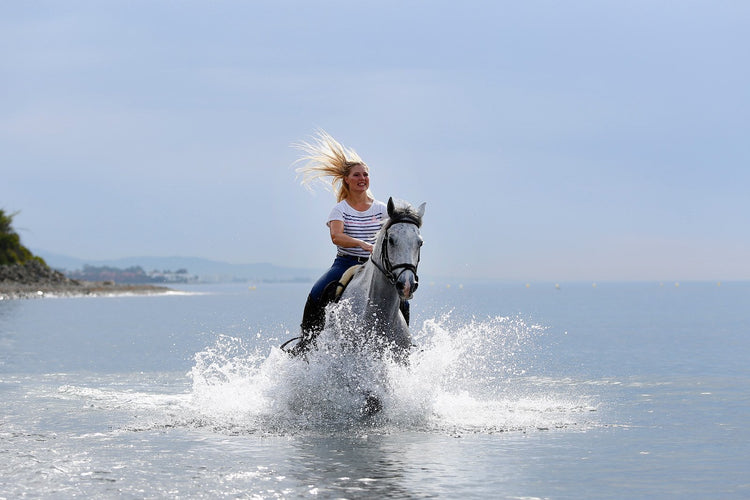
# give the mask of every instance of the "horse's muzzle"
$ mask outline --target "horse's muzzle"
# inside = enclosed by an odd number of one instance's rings
[[[418,279],[415,273],[410,270],[406,270],[400,274],[396,282],[396,287],[400,297],[403,300],[410,300],[418,287]]]

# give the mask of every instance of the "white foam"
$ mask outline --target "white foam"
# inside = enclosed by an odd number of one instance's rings
[[[240,339],[222,336],[213,347],[196,354],[196,363],[191,373],[193,381],[192,408],[207,425],[237,432],[271,432],[292,433],[363,425],[434,431],[489,432],[565,427],[580,424],[582,408],[592,408],[591,403],[565,393],[566,384],[559,384],[554,394],[534,383],[524,382],[525,363],[543,329],[518,319],[496,318],[452,326],[449,316],[426,322],[414,337],[423,346],[414,352],[408,366],[340,350],[323,334],[320,341],[321,350],[311,353],[306,361],[291,357],[274,347],[266,354],[248,350]],[[362,419],[361,410],[366,392],[376,394],[383,404],[383,410],[372,419]]]
[[[104,389],[66,385],[59,388],[57,397],[85,399],[87,406],[112,410],[132,410],[137,417],[128,430],[181,426],[207,427],[219,432],[285,435],[314,432],[411,430],[428,432],[483,433],[581,427],[591,424],[590,413],[598,406],[582,393],[588,385],[585,381],[542,377],[525,373],[533,359],[544,329],[521,320],[501,317],[457,323],[446,317],[426,321],[413,337],[421,347],[415,349],[407,366],[386,359],[380,360],[364,353],[343,350],[325,331],[319,339],[319,350],[309,353],[306,361],[289,355],[275,347],[263,350],[235,337],[220,336],[213,345],[197,353],[189,375],[193,384],[185,393],[171,394],[156,391],[110,388]],[[382,411],[369,418],[361,415],[366,393],[376,395],[382,404]]]

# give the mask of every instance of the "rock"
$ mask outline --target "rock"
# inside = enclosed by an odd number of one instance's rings
[[[45,264],[36,260],[31,260],[21,264],[0,265],[0,300],[20,298],[35,298],[47,295],[64,296],[97,295],[128,294],[144,294],[163,293],[171,290],[165,287],[149,285],[133,285],[117,284],[113,282],[83,282],[66,277],[63,273],[50,268]]]
[[[80,281],[68,279],[63,273],[52,269],[37,260],[31,260],[22,264],[0,265],[0,282],[9,282],[24,285],[80,285]]]

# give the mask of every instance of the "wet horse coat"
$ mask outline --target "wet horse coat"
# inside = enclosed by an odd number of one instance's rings
[[[419,263],[422,241],[420,230],[425,207],[424,203],[416,209],[406,202],[395,203],[391,197],[387,206],[389,218],[377,235],[371,258],[357,270],[339,298],[339,303],[328,307],[325,330],[335,331],[335,336],[345,344],[361,349],[375,349],[379,354],[389,350],[398,360],[405,361],[412,344],[408,324],[400,308],[402,301],[411,299],[418,286],[417,268]],[[288,351],[294,355],[302,354],[315,344],[315,338],[303,338]]]
[[[422,242],[420,231],[425,204],[420,205],[417,209],[406,203],[397,205],[391,198],[388,203],[388,220],[378,234],[370,260],[360,268],[350,281],[340,298],[340,303],[346,304],[347,314],[351,315],[344,331],[337,332],[343,337],[381,352],[387,349],[399,360],[405,360],[412,343],[408,325],[400,309],[401,301],[411,299],[418,286],[417,270]]]

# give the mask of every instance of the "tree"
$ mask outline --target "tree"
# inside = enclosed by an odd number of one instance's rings
[[[12,227],[13,219],[18,212],[8,214],[4,210],[0,209],[0,265],[23,264],[29,261],[35,260],[40,262],[46,266],[46,263],[39,257],[33,255],[33,253],[21,244],[20,237]]]

